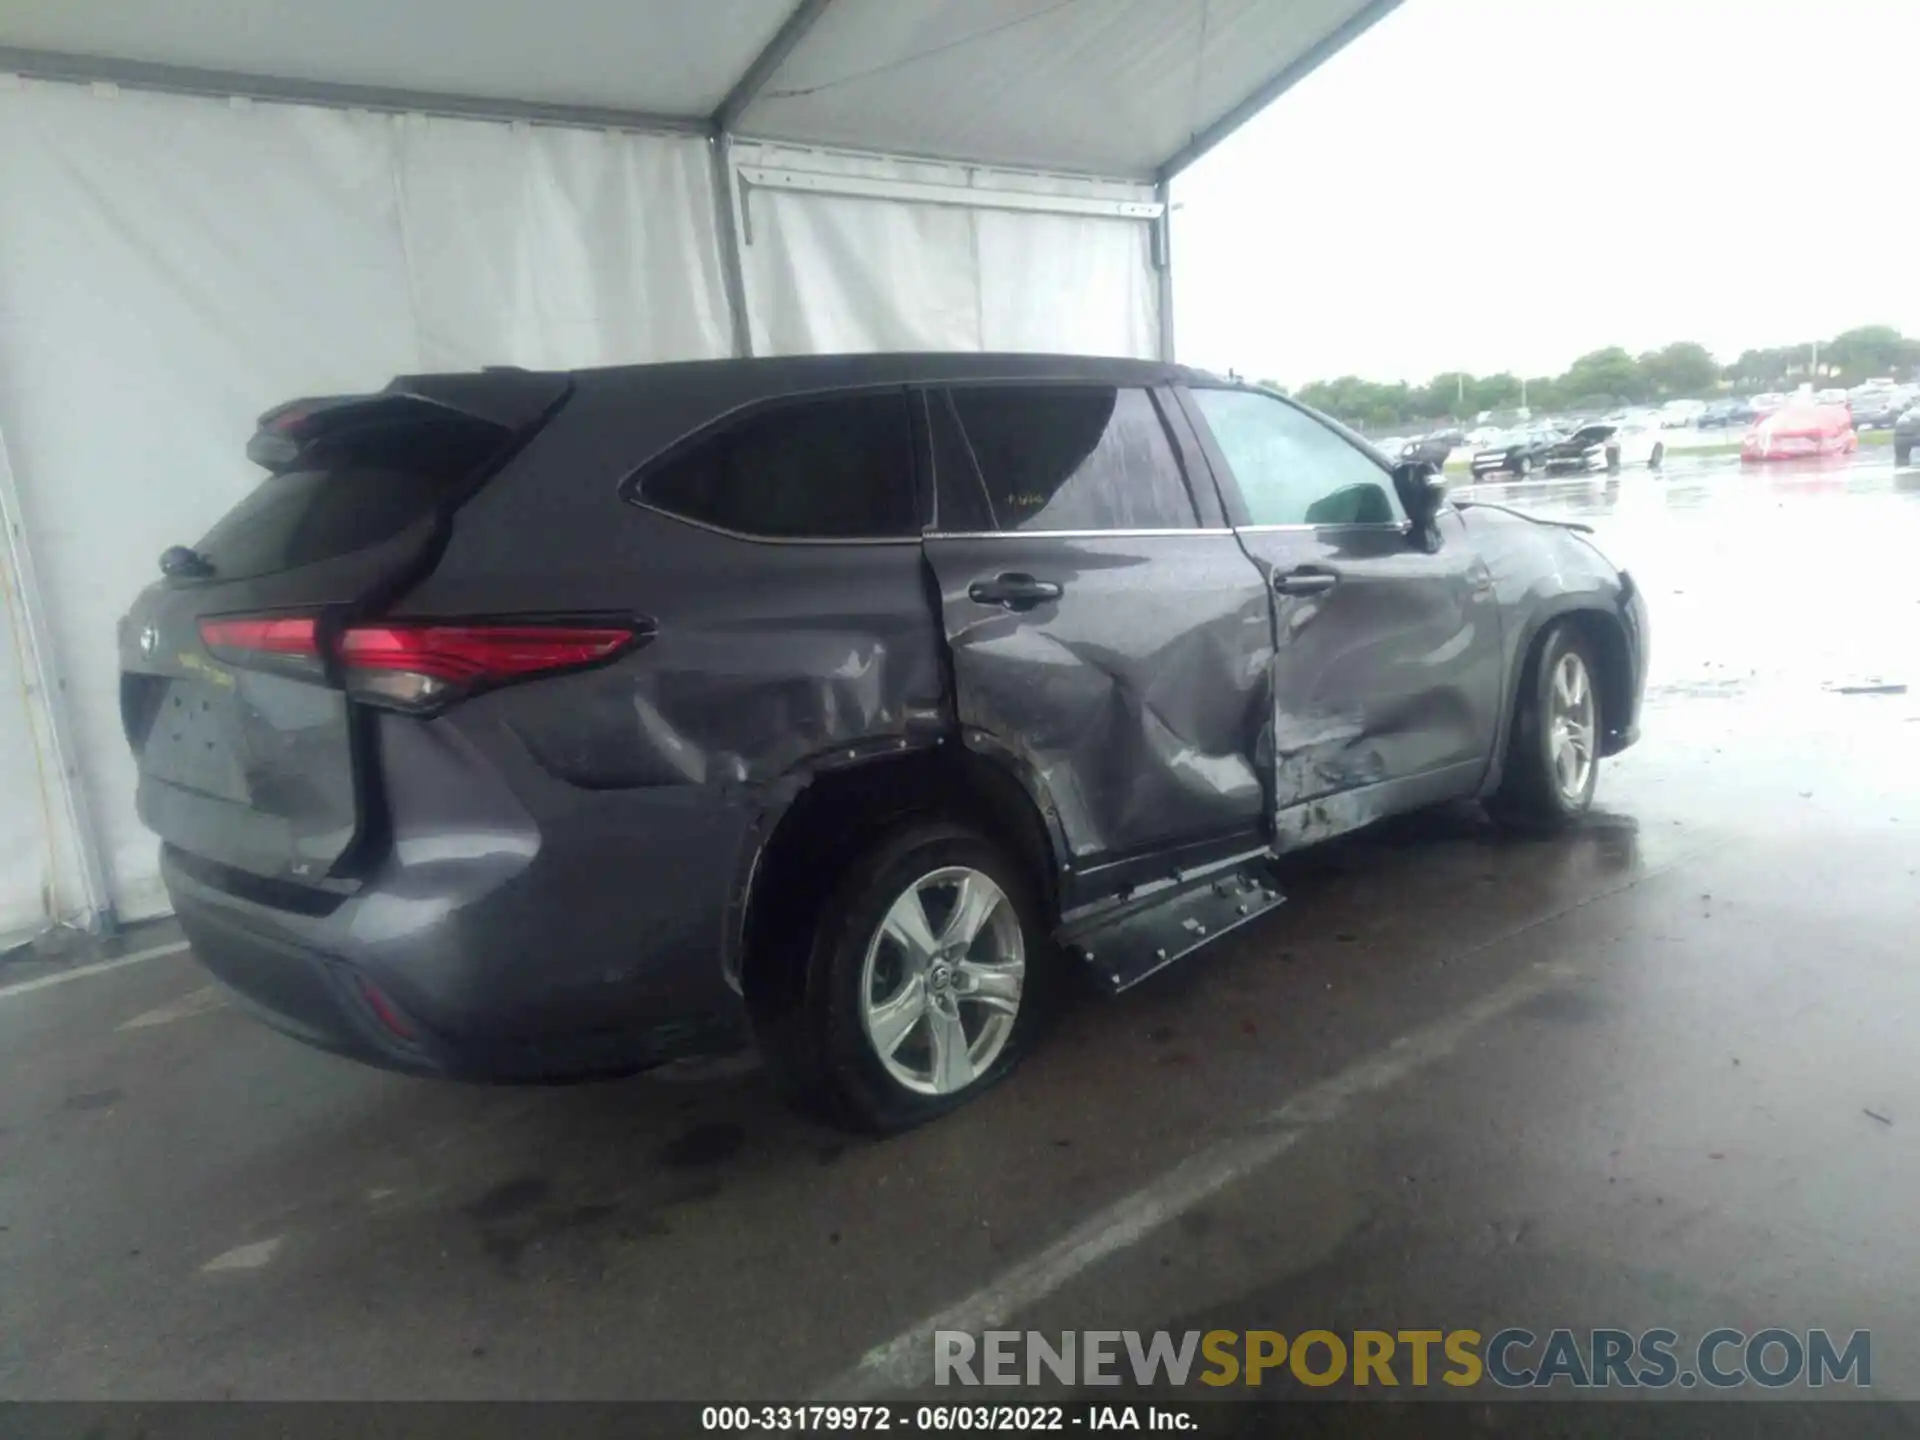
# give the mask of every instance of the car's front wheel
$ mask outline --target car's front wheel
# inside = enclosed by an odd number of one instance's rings
[[[1529,457],[1522,457],[1515,468],[1518,476],[1523,479],[1531,475],[1532,463]]]
[[[1909,462],[1912,448],[1910,444],[1895,443],[1895,459],[1897,467],[1905,467]]]
[[[971,828],[944,822],[912,822],[896,828],[854,859],[817,916],[800,1012],[787,1018],[784,1054],[776,1068],[802,1101],[842,1124],[882,1134],[910,1128],[967,1102],[1007,1073],[1032,1043],[1045,1012],[1053,953],[1030,878],[1002,849]]]
[[[1597,781],[1602,714],[1596,668],[1589,642],[1573,625],[1556,622],[1538,644],[1521,678],[1500,786],[1488,802],[1488,809],[1504,822],[1528,830],[1557,829],[1589,810]]]
[[[1649,469],[1659,470],[1662,466],[1664,461],[1664,443],[1656,443],[1649,458]]]

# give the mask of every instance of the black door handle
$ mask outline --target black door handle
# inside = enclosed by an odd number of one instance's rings
[[[1338,575],[1329,571],[1297,570],[1289,573],[1275,573],[1272,579],[1273,589],[1280,594],[1300,596],[1322,594],[1332,589],[1338,582]]]
[[[980,604],[997,604],[1013,610],[1024,610],[1045,601],[1057,599],[1063,594],[1063,588],[1059,583],[1037,579],[1025,573],[1004,573],[991,580],[976,581],[968,589],[969,598]]]

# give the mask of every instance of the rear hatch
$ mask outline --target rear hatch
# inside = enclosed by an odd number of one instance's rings
[[[270,473],[190,550],[176,546],[162,558],[163,577],[141,594],[120,626],[121,715],[139,770],[138,809],[143,821],[169,844],[187,853],[271,879],[314,883],[346,867],[369,813],[365,744],[343,676],[338,643],[352,621],[378,612],[431,569],[444,544],[452,515],[557,409],[571,388],[567,376],[500,370],[473,375],[402,378],[378,394],[292,402],[264,416],[247,452]]]

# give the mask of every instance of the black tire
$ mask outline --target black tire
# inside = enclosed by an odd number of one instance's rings
[[[920,1125],[972,1100],[1003,1078],[1033,1045],[1051,1009],[1057,961],[1032,877],[1001,848],[973,828],[945,821],[919,820],[895,826],[850,860],[824,904],[819,907],[804,960],[805,978],[796,1004],[761,1026],[760,1040],[777,1083],[796,1107],[842,1127],[886,1135]],[[960,1091],[939,1095],[918,1093],[890,1074],[867,1034],[861,1011],[867,947],[896,899],[918,879],[936,870],[958,865],[982,872],[999,886],[1017,917],[1027,970],[1011,1033],[993,1060]]]
[[[1619,474],[1622,468],[1621,450],[1617,446],[1607,448],[1605,452],[1605,469],[1608,474]]]
[[[1578,820],[1590,807],[1598,775],[1598,745],[1606,717],[1598,687],[1599,673],[1590,644],[1578,630],[1566,622],[1554,622],[1533,646],[1518,687],[1499,788],[1485,805],[1489,812],[1509,827],[1530,832],[1554,831]],[[1549,721],[1553,677],[1563,657],[1570,653],[1579,657],[1594,695],[1592,748],[1594,752],[1583,787],[1572,797],[1563,791],[1555,767]]]
[[[1664,443],[1656,443],[1649,459],[1649,469],[1658,470],[1662,467],[1664,459]]]
[[[1911,454],[1911,446],[1896,443],[1894,448],[1895,452],[1896,467],[1904,467],[1908,465]]]
[[[1527,457],[1522,457],[1515,468],[1517,476],[1524,479],[1530,475],[1532,467],[1531,459]]]

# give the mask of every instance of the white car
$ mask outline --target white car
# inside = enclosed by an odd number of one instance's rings
[[[1666,446],[1658,425],[1643,417],[1630,417],[1619,421],[1602,421],[1583,426],[1548,451],[1544,465],[1549,474],[1598,470],[1614,472],[1626,467],[1643,465],[1656,470],[1663,464]]]

